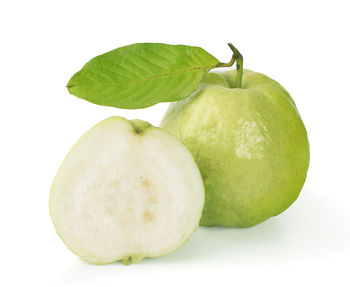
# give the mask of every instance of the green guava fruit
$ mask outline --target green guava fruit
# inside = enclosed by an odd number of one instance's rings
[[[120,117],[111,117],[99,123],[81,137],[68,154],[60,167],[51,187],[49,204],[51,217],[57,233],[71,251],[87,262],[98,264],[110,263],[122,259],[125,264],[138,262],[145,257],[158,257],[174,251],[184,244],[198,227],[204,204],[204,187],[199,170],[191,154],[181,142],[171,135],[145,122],[138,120],[129,121]]]
[[[211,72],[204,78],[199,87],[191,96],[182,100],[171,104],[161,124],[162,128],[174,135],[183,142],[192,153],[199,167],[204,183],[206,196],[204,209],[200,224],[206,226],[221,225],[231,227],[246,227],[253,226],[271,217],[279,214],[289,207],[297,198],[305,181],[309,162],[309,145],[306,131],[295,104],[291,97],[283,87],[275,81],[265,75],[247,70],[242,70],[243,74],[242,85],[237,88],[235,79],[237,71],[233,70],[219,73]]]

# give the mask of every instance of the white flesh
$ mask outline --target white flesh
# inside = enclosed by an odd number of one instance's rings
[[[70,151],[61,166],[52,185],[50,196],[50,210],[52,219],[58,234],[70,250],[86,261],[98,264],[110,263],[122,259],[126,264],[129,257],[134,263],[145,257],[155,257],[167,254],[179,248],[192,234],[198,226],[204,202],[204,192],[202,180],[198,169],[190,153],[177,139],[158,128],[151,127],[138,134],[128,120],[118,117],[111,117],[99,123],[84,135]]]

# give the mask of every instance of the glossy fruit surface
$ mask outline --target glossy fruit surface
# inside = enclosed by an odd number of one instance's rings
[[[306,131],[295,104],[290,96],[282,86],[270,78],[262,74],[244,70],[241,88],[235,88],[236,71],[229,71],[218,73],[209,73],[199,86],[198,90],[186,99],[171,104],[160,126],[173,134],[185,144],[192,153],[200,169],[204,181],[206,196],[205,205],[200,225],[210,226],[219,225],[234,227],[245,227],[252,226],[280,213],[290,206],[297,198],[305,181],[309,162],[309,145]]]

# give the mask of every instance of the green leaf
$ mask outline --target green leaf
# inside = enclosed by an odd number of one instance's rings
[[[91,59],[87,64],[69,80],[67,87],[70,93],[78,97],[96,104],[130,109],[143,108],[148,107],[160,102],[168,102],[180,100],[188,96],[194,91],[205,74],[219,63],[217,59],[201,48],[197,47],[181,45],[171,45],[156,43],[140,43],[121,47]]]

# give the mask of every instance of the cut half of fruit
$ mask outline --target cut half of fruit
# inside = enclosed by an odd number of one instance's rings
[[[68,154],[58,171],[51,188],[50,197],[50,213],[57,233],[71,251],[87,262],[98,264],[105,264],[120,260],[126,264],[138,262],[145,257],[158,257],[173,252],[185,243],[198,227],[204,203],[204,188],[199,170],[191,154],[182,143],[174,137],[160,129],[140,120],[129,121],[120,117],[111,117],[99,123],[81,137]]]

